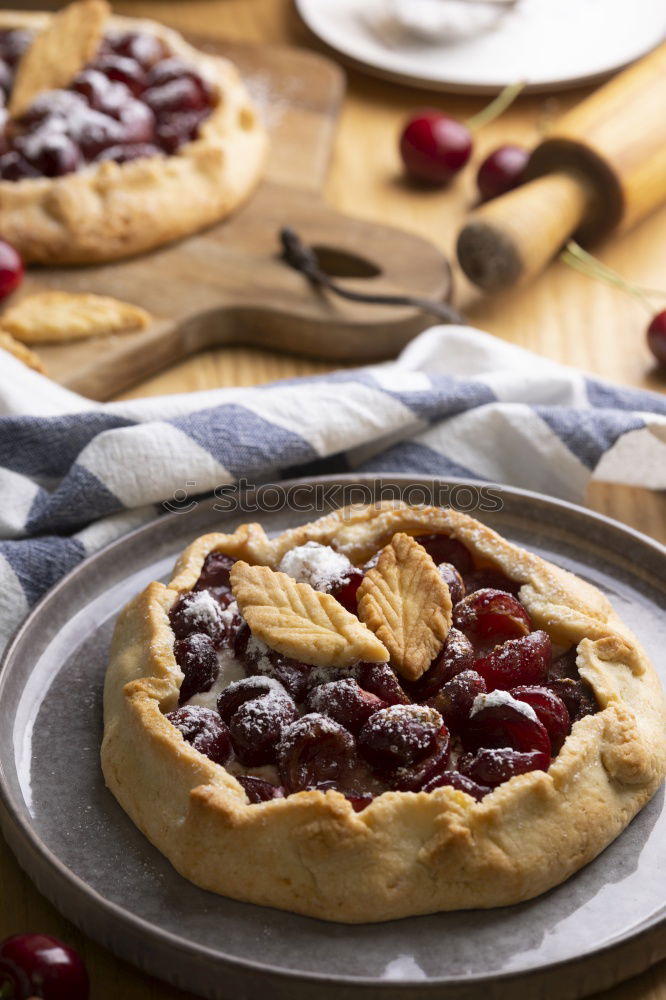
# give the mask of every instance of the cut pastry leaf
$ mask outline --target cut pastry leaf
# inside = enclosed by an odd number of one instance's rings
[[[23,299],[0,316],[0,330],[25,343],[48,343],[63,342],[107,334],[146,328],[151,322],[151,315],[140,307],[110,297],[86,293],[68,293],[54,290],[36,293]]]
[[[309,664],[320,666],[348,666],[358,661],[383,662],[388,659],[388,652],[380,640],[362,623],[330,595],[314,590],[309,584],[299,583],[284,573],[276,572],[265,566],[252,566],[240,560],[231,569],[230,577],[233,593],[242,614],[254,635],[282,654]]]
[[[20,62],[9,102],[9,110],[12,117],[17,117],[24,113],[42,92],[65,87],[94,56],[102,38],[105,23],[110,13],[109,5],[103,0],[77,0],[54,15],[46,28],[41,31]]]
[[[390,651],[391,665],[404,677],[415,681],[426,671],[446,640],[452,623],[452,604],[449,589],[426,550],[409,535],[400,533],[394,535],[390,543],[382,551],[376,566],[367,572],[358,590],[359,616]]]

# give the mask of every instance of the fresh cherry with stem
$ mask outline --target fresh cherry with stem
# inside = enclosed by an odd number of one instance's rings
[[[54,937],[42,934],[19,934],[5,939],[0,945],[0,1000],[27,1000],[38,997],[44,1000],[89,1000],[89,980],[83,961],[75,951]]]
[[[503,113],[524,87],[524,81],[505,87],[488,106],[465,122],[461,122],[449,115],[434,109],[427,109],[409,119],[401,134],[399,146],[402,159],[407,174],[411,179],[427,185],[440,186],[447,183],[466,165],[472,152],[474,132]]]
[[[646,334],[648,347],[659,364],[666,367],[666,309],[653,313],[654,307],[651,300],[659,298],[666,299],[666,292],[642,287],[628,281],[611,268],[586,251],[572,239],[567,244],[560,257],[563,262],[588,277],[614,286],[633,296],[643,303],[653,316],[647,328]]]

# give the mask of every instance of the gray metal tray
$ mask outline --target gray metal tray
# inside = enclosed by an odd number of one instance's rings
[[[296,513],[286,503],[277,513],[220,515],[209,500],[187,513],[168,515],[109,546],[71,572],[35,608],[6,652],[0,680],[0,825],[17,858],[40,890],[71,920],[116,953],[157,976],[209,998],[321,1000],[406,1000],[426,995],[464,1000],[504,1000],[516,994],[536,1000],[572,1000],[621,981],[666,956],[666,822],[662,790],[604,853],[565,884],[530,902],[498,910],[457,912],[364,926],[336,925],[221,898],[191,885],[145,840],[105,789],[98,760],[102,724],[101,695],[110,638],[118,609],[150,580],[167,576],[176,554],[199,533],[230,529],[245,520],[260,520],[270,532],[312,519],[312,511]],[[502,510],[491,513],[472,512],[513,541],[532,549],[599,586],[637,633],[664,677],[666,638],[666,549],[613,521],[571,505],[513,489],[501,488]],[[430,490],[434,481],[393,477],[377,480],[342,477],[326,483],[362,483],[370,492],[392,483],[403,490],[408,482]]]

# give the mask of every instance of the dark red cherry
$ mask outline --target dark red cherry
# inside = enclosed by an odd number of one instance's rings
[[[466,592],[462,576],[452,564],[447,562],[442,562],[437,567],[441,578],[448,586],[451,598],[452,604],[456,604],[464,597]]]
[[[443,772],[448,763],[450,750],[450,739],[449,732],[446,726],[442,726],[436,736],[433,744],[427,756],[410,765],[401,767],[386,776],[389,784],[396,790],[417,792],[422,789],[430,782]]]
[[[387,705],[374,694],[363,690],[352,677],[321,684],[313,688],[307,695],[304,705],[306,712],[320,713],[334,719],[353,733],[357,732],[370,716]]]
[[[523,148],[515,145],[508,144],[498,148],[486,157],[479,167],[477,175],[477,186],[482,200],[488,200],[505,193],[519,186],[525,180],[525,170],[529,156],[529,152]]]
[[[367,792],[368,793],[355,792],[354,794],[346,793],[346,797],[352,806],[355,812],[361,812],[374,801],[375,796],[371,793]]]
[[[87,102],[81,94],[68,90],[54,90],[44,92],[37,97],[18,121],[19,128],[26,128],[33,130],[46,124],[48,119],[57,119],[66,122],[88,110]],[[54,129],[58,127],[62,129],[62,125],[58,126],[54,124]]]
[[[410,699],[401,686],[396,675],[388,663],[376,663],[361,661],[353,667],[354,674],[361,688],[374,694],[388,705],[410,704]]]
[[[27,162],[38,171],[40,175],[48,177],[59,177],[75,171],[81,162],[81,153],[77,145],[66,134],[59,130],[50,131],[46,129],[17,138],[16,144],[19,151]]]
[[[524,636],[530,632],[532,622],[525,608],[515,597],[503,591],[488,589],[482,589],[469,594],[454,607],[453,614],[453,623],[459,629],[479,639]]]
[[[131,98],[131,91],[124,84],[111,82],[101,71],[91,68],[86,68],[75,77],[70,86],[71,91],[81,95],[92,109],[116,116],[120,105]]]
[[[160,117],[170,113],[201,110],[209,105],[207,95],[194,79],[187,77],[182,77],[163,84],[151,87],[145,91],[143,97],[148,106]]]
[[[553,691],[541,686],[520,686],[511,690],[511,694],[514,698],[531,706],[539,720],[547,730],[550,740],[552,756],[555,756],[561,748],[571,729],[571,723],[568,711],[562,700]]]
[[[341,586],[332,590],[331,592],[338,602],[344,606],[349,612],[355,615],[357,614],[357,592],[364,576],[363,572],[359,569],[353,568],[350,573],[350,578]]]
[[[157,123],[156,130],[157,140],[165,152],[172,154],[177,152],[180,147],[196,138],[201,123],[206,118],[208,113],[206,109],[195,111],[176,112],[160,117]]]
[[[408,767],[417,761],[426,757],[433,748],[436,737],[442,728],[442,719],[439,713],[429,706],[415,705],[394,705],[373,714],[363,726],[358,737],[359,748],[363,756],[374,768],[385,771],[392,771],[401,767]]]
[[[550,754],[538,750],[522,752],[507,748],[482,748],[474,754],[468,753],[462,755],[459,760],[458,767],[461,773],[481,785],[496,786],[517,775],[536,770],[546,771],[550,764]]]
[[[39,997],[45,1000],[89,1000],[89,979],[83,962],[75,951],[55,937],[41,934],[20,934],[8,938],[0,943],[0,997],[10,1000],[27,1000],[32,997]]]
[[[592,689],[588,683],[580,679],[561,678],[547,681],[546,686],[558,696],[566,707],[572,724],[587,715],[596,713],[599,707]]]
[[[199,80],[200,78],[190,65],[176,57],[171,57],[162,60],[151,68],[148,74],[148,87],[160,86],[166,83],[183,78],[187,78],[195,80]]]
[[[540,685],[546,681],[552,657],[552,646],[550,638],[544,631],[538,630],[522,637],[505,642],[475,661],[474,669],[485,678],[489,691],[498,688],[508,690],[519,685]]]
[[[155,137],[155,119],[151,110],[140,101],[132,99],[121,106],[118,112],[118,119],[123,129],[123,143],[151,143]]]
[[[217,701],[217,710],[221,717],[228,722],[240,707],[246,702],[270,696],[283,698],[291,701],[285,689],[279,682],[272,678],[258,676],[254,676],[234,681],[222,690]]]
[[[661,365],[666,365],[666,310],[663,310],[654,316],[647,329],[647,340],[649,348],[656,359]]]
[[[521,584],[512,580],[500,571],[488,567],[472,571],[464,576],[464,581],[466,593],[469,594],[482,589],[493,589],[507,592],[517,597]]]
[[[424,786],[422,790],[428,792],[434,791],[437,787],[450,786],[469,795],[479,802],[483,797],[491,792],[492,788],[488,786],[481,785],[457,771],[446,771],[436,776]]]
[[[16,150],[11,150],[0,156],[0,177],[5,180],[16,181],[28,178],[40,177],[40,172],[34,167]]]
[[[309,685],[311,670],[311,666],[285,656],[255,640],[250,635],[237,641],[235,645],[236,655],[245,666],[249,673],[275,679],[281,683],[294,700],[301,701],[305,695]]]
[[[248,766],[258,766],[275,762],[277,745],[284,729],[298,717],[296,706],[282,686],[272,678],[250,677],[233,683],[221,692],[217,704],[219,715],[228,722],[236,754],[241,762]]]
[[[550,755],[550,740],[547,729],[539,720],[535,712],[525,702],[518,703],[504,692],[496,692],[479,698],[475,703],[467,723],[461,734],[462,740],[466,749],[477,750],[481,748],[504,748],[509,747],[522,752],[529,751],[539,751]]]
[[[91,68],[96,69],[111,80],[125,84],[135,96],[139,96],[144,91],[147,81],[146,73],[140,65],[134,59],[114,54],[100,54],[92,64]]]
[[[476,697],[487,692],[485,680],[475,670],[465,670],[448,680],[437,693],[427,702],[440,713],[447,726],[457,732],[466,724]]]
[[[218,713],[202,706],[183,706],[165,715],[167,719],[181,732],[185,741],[214,762],[222,765],[226,763],[232,754],[232,743],[229,729]]]
[[[464,544],[455,539],[443,534],[416,535],[415,540],[426,549],[436,565],[443,563],[451,563],[459,573],[463,576],[472,570],[473,564],[471,554]]]
[[[99,162],[112,161],[120,164],[132,161],[138,159],[164,155],[161,149],[149,143],[132,144],[112,146],[104,150],[96,157],[94,162]]]
[[[32,32],[21,29],[0,30],[0,55],[14,70],[22,57],[32,43],[33,37]]]
[[[109,48],[119,55],[127,57],[138,63],[143,69],[148,70],[165,57],[166,53],[166,48],[163,42],[154,35],[141,32],[128,32],[111,36],[107,36],[106,41]]]
[[[230,572],[237,559],[220,552],[211,552],[206,557],[199,577],[193,589],[196,591],[201,590],[208,590],[216,597],[221,593],[227,593],[231,592]]]
[[[423,183],[438,185],[446,184],[469,160],[472,149],[472,134],[467,126],[453,118],[436,110],[427,110],[407,121],[400,139],[400,152],[406,172],[410,178]]]
[[[208,691],[218,676],[219,670],[219,664],[215,647],[209,636],[203,633],[195,632],[182,639],[176,640],[174,644],[174,655],[179,667],[185,675],[180,690],[179,703],[183,704],[196,694]]]
[[[572,646],[569,650],[554,659],[550,667],[548,677],[549,681],[562,678],[579,679],[579,674],[577,666],[577,646]]]
[[[5,241],[0,239],[0,300],[4,299],[12,293],[22,282],[24,274],[24,267],[23,262],[20,256],[13,246]],[[0,167],[2,160],[0,157]]]
[[[310,713],[298,719],[284,731],[278,749],[278,763],[281,779],[288,792],[295,792],[311,788],[344,786],[356,762],[356,749],[353,737],[346,729],[332,719],[316,713]]]
[[[209,592],[203,591],[185,593],[177,602],[172,609],[169,616],[172,629],[177,638],[181,639],[193,632],[203,632],[211,638],[216,646],[220,646],[225,636],[225,624],[219,604]]]
[[[438,655],[432,662],[428,670],[415,682],[404,682],[407,690],[414,701],[422,702],[432,697],[455,675],[472,669],[474,662],[474,651],[471,643],[465,635],[456,628],[451,628],[444,646]]]
[[[255,776],[245,775],[237,775],[236,779],[244,789],[251,805],[280,798],[284,798],[284,791],[282,787]]]

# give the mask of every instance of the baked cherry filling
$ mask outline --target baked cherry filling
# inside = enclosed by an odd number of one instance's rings
[[[179,599],[170,613],[176,662],[183,673],[179,708],[167,716],[195,748],[232,768],[252,805],[309,789],[341,791],[358,812],[384,791],[431,792],[446,785],[480,800],[509,778],[535,770],[547,770],[577,720],[599,710],[592,689],[578,674],[575,647],[554,657],[551,638],[536,627],[518,597],[520,584],[489,566],[475,566],[470,551],[458,540],[434,534],[416,537],[432,558],[450,590],[454,623],[440,652],[417,681],[404,680],[388,663],[359,662],[348,667],[315,667],[279,654],[251,634],[232,597],[230,575],[235,559],[220,552],[208,554],[195,587]],[[332,548],[312,542],[286,552],[277,569],[334,597],[350,612],[357,613],[356,593],[365,573],[378,562],[374,556],[360,569]],[[231,662],[236,672],[234,679],[224,674]]]
[[[43,93],[19,119],[11,122],[4,108],[11,91],[18,62],[32,40],[29,32],[7,29],[0,31],[0,104],[2,108],[0,140],[0,179],[11,180],[39,177],[58,177],[78,170],[90,164],[112,160],[119,163],[143,157],[174,154],[186,143],[196,138],[201,124],[211,113],[216,103],[216,97],[211,88],[194,67],[173,56],[160,39],[146,33],[114,33],[106,35],[94,60],[77,75],[68,88]]]

